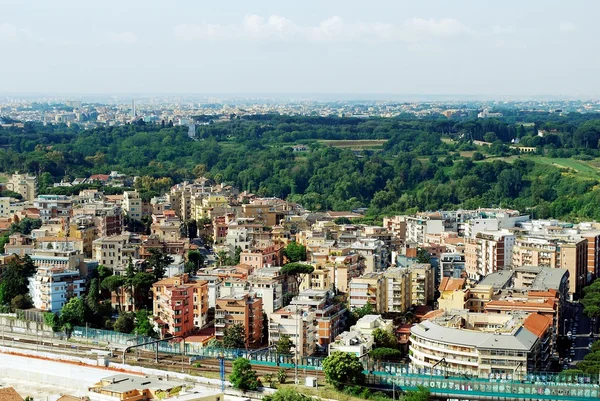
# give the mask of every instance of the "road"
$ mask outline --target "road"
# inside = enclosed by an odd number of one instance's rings
[[[564,329],[560,334],[568,333],[570,331],[572,335],[575,335],[575,339],[568,342],[571,348],[566,356],[572,358],[571,367],[575,366],[577,362],[581,361],[589,351],[588,347],[591,339],[589,335],[592,330],[592,322],[588,317],[583,314],[583,308],[579,303],[570,304],[564,316],[567,320],[567,324]],[[596,335],[593,340],[597,339]]]

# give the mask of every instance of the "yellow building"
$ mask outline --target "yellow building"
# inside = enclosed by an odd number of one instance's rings
[[[385,304],[385,308],[384,312],[399,312],[401,313],[406,311],[412,306],[411,297],[411,282],[410,273],[405,269],[396,268],[394,269],[389,269],[384,273],[385,281],[385,293],[386,297]]]
[[[434,270],[430,264],[416,264],[409,267],[411,284],[411,301],[412,305],[424,305],[431,304],[434,299]]]
[[[464,289],[466,279],[460,279],[444,277],[439,287],[440,295],[438,299],[438,308],[445,311],[458,310],[464,309],[470,293],[469,289]]]
[[[314,270],[313,273],[305,275],[300,285],[300,292],[308,289],[323,290],[328,290],[332,289],[332,283],[331,270],[328,268],[319,267]]]
[[[227,209],[229,203],[227,198],[223,196],[219,195],[212,195],[207,197],[202,198],[200,203],[197,198],[193,205],[194,207],[193,214],[195,219],[198,220],[216,215],[221,215],[225,213]]]

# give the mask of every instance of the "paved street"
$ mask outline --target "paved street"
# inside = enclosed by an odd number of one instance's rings
[[[575,303],[570,306],[568,310],[564,315],[567,320],[567,325],[560,334],[565,334],[571,331],[571,335],[575,335],[575,340],[569,340],[570,349],[565,352],[566,356],[572,359],[571,367],[575,366],[577,362],[582,360],[589,351],[588,347],[591,339],[589,335],[592,330],[592,324],[590,319],[583,314],[583,307],[580,305]],[[594,337],[594,341],[597,337],[597,336]]]

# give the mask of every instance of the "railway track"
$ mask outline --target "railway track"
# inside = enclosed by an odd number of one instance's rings
[[[190,356],[186,356],[158,352],[158,363],[156,359],[156,353],[153,351],[138,349],[125,354],[125,363],[136,366],[175,372],[183,372],[193,375],[200,376],[210,372],[210,378],[218,378],[220,371],[220,361],[216,358],[202,358],[190,363]],[[50,352],[57,354],[81,357],[89,357],[99,350],[105,351],[105,347],[97,345],[93,346],[84,344],[66,342],[40,338],[39,339],[5,335],[0,337],[0,345],[15,348],[15,352],[22,349]],[[293,378],[295,374],[295,368],[263,365],[254,363],[253,368],[260,377],[269,374],[276,374],[281,368],[286,371],[288,378]],[[308,371],[299,368],[298,373],[299,379],[315,375],[315,371]],[[119,351],[108,359],[114,363],[122,363],[122,355]],[[232,371],[232,361],[226,359],[225,364],[226,375]]]

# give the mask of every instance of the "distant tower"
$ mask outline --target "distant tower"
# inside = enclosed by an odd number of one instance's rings
[[[188,132],[188,136],[193,139],[197,138],[196,137],[196,127],[194,123],[192,123],[189,125]]]
[[[136,115],[135,100],[136,99],[132,99],[132,116],[135,120]]]

